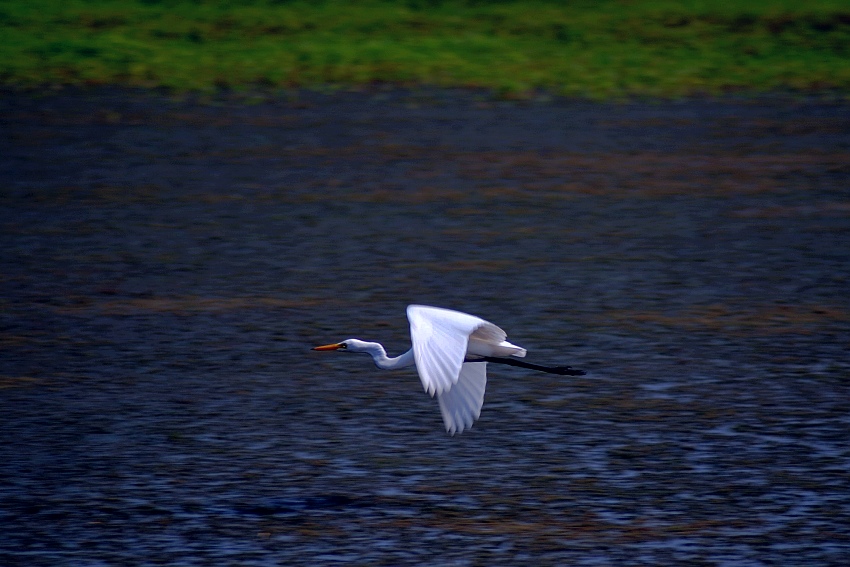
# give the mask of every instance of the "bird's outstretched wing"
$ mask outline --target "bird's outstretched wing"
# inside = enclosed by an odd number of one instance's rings
[[[451,389],[458,382],[466,354],[470,335],[474,334],[478,337],[498,343],[505,340],[507,334],[495,325],[475,316],[451,310],[419,305],[410,305],[407,309],[416,366],[424,388],[432,395],[443,394]]]
[[[483,404],[486,385],[486,362],[469,362],[462,365],[457,383],[453,387],[438,394],[438,402],[447,432],[453,435],[471,427],[480,414]]]

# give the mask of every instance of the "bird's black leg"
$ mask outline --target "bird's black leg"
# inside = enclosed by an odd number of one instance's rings
[[[579,376],[586,375],[585,371],[579,369],[575,369],[569,366],[559,366],[553,367],[535,364],[516,359],[484,356],[479,359],[471,360],[471,362],[477,361],[494,363],[530,369],[560,375]]]

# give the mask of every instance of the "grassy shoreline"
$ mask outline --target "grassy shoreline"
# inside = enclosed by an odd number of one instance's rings
[[[343,87],[379,83],[449,87],[477,87],[517,96],[538,90],[597,99],[637,96],[670,97],[731,92],[850,92],[850,7],[844,2],[825,0],[803,3],[778,0],[712,2],[624,1],[602,0],[590,3],[434,0],[427,1],[287,2],[248,0],[225,2],[134,0],[29,0],[10,0],[0,5],[0,84],[9,87],[36,87],[46,85],[109,85],[205,92],[223,87],[233,89]]]

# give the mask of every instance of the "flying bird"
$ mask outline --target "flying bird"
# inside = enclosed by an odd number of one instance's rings
[[[385,348],[379,343],[352,339],[313,348],[317,351],[339,351],[369,354],[379,369],[396,369],[415,365],[424,388],[432,397],[436,395],[447,432],[453,435],[469,428],[480,415],[486,386],[486,367],[488,362],[510,365],[561,375],[580,376],[585,372],[568,366],[552,367],[529,363],[519,359],[525,357],[526,349],[508,342],[506,332],[494,324],[476,316],[452,310],[421,305],[410,305],[407,309],[412,345],[410,350],[397,357],[388,357]]]

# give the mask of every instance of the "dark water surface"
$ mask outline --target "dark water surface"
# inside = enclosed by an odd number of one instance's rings
[[[309,95],[256,104],[225,98],[200,102],[119,91],[92,91],[43,96],[0,94],[0,291],[0,565],[673,565],[847,565],[850,547],[850,105],[781,99],[606,105],[572,102],[497,102],[458,92]],[[444,431],[436,402],[424,394],[414,371],[380,372],[365,357],[309,352],[311,346],[353,337],[382,341],[393,355],[409,348],[404,307],[413,301],[469,311],[505,327],[512,341],[529,349],[529,361],[584,367],[589,375],[574,379],[492,366],[483,414],[471,431],[451,438]]]

